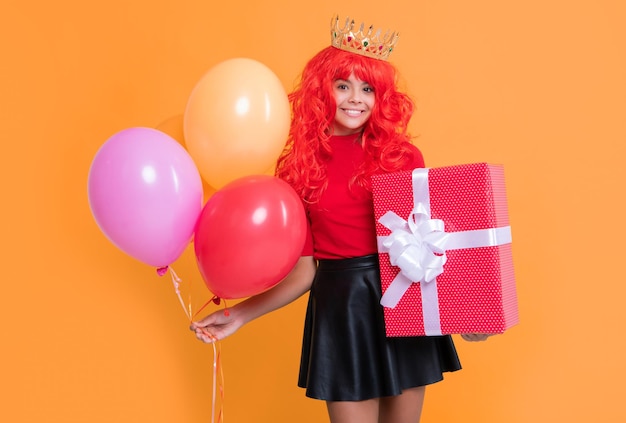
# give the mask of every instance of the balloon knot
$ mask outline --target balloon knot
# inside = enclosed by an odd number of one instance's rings
[[[156,271],[159,276],[162,276],[166,274],[168,270],[168,266],[164,266],[164,267],[157,268],[157,270]]]

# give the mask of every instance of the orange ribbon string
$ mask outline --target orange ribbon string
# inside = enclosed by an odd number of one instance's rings
[[[182,298],[180,290],[180,284],[182,281],[170,266],[168,266],[161,268],[157,269],[158,276],[162,276],[169,271],[174,289],[178,299],[188,319],[192,320],[191,313],[191,303],[189,302],[187,306]]]
[[[215,423],[216,399],[216,393],[219,387],[220,398],[219,396],[220,407],[217,423],[222,423],[224,416],[223,404],[224,398],[224,377],[221,362],[221,346],[217,338],[202,328],[203,332],[212,340],[211,344],[213,348],[213,374],[211,422]],[[157,275],[162,276],[169,271],[170,273],[175,292],[183,309],[191,324],[196,316],[212,302],[219,306],[220,298],[215,296],[207,302],[194,313],[192,313],[191,298],[191,293],[189,296],[189,300],[186,306],[180,291],[180,284],[182,281],[170,266],[166,266],[157,269]],[[228,315],[228,309],[224,300],[225,309],[223,314]],[[219,374],[219,386],[218,385],[218,372]]]
[[[222,423],[224,414],[223,412],[224,390],[223,370],[221,364],[221,346],[213,336],[214,341],[212,344],[214,354],[213,369],[213,385],[212,408],[211,421],[214,422],[215,413],[216,407],[216,392],[218,387],[217,375],[219,372],[220,378],[219,383],[220,399],[219,397],[220,405],[220,411],[218,417],[217,423]]]
[[[217,305],[219,305],[222,300],[224,301],[224,315],[228,317],[229,313],[227,306],[226,301],[216,296],[214,296],[209,300],[201,307],[196,311],[192,318],[193,319],[212,302],[216,304]],[[211,337],[211,335],[208,336]]]
[[[214,357],[213,366],[212,405],[211,422],[214,423],[216,404],[216,393],[219,387],[220,396],[219,400],[220,404],[220,408],[217,423],[222,423],[224,416],[223,402],[224,400],[224,382],[223,369],[221,365],[221,346],[218,340],[214,335],[203,329],[201,331],[212,340],[211,344],[213,348]],[[205,303],[193,316],[194,318],[206,307],[212,302],[218,305],[220,304],[220,297],[215,296]],[[224,301],[225,308],[224,313],[228,316],[228,310],[226,307],[226,302]],[[217,378],[218,372],[220,377],[218,387],[218,382]]]

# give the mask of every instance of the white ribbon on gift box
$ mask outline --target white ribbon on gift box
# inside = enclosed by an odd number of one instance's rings
[[[414,206],[406,221],[392,211],[387,212],[377,220],[392,232],[387,236],[378,236],[378,252],[388,253],[392,265],[399,267],[400,271],[385,291],[380,302],[385,307],[394,308],[412,284],[419,282],[424,320],[425,335],[442,335],[441,328],[437,284],[437,276],[443,273],[447,258],[446,251],[450,250],[503,245],[512,242],[510,226],[446,233],[442,219],[431,219],[428,173],[429,169],[413,169],[412,176],[413,200]]]

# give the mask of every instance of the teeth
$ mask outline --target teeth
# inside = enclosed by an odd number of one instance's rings
[[[359,110],[344,109],[345,113],[352,116],[357,116],[361,114],[363,112]]]

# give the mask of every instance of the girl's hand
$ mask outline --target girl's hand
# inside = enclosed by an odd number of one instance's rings
[[[197,338],[206,343],[211,343],[223,339],[237,331],[244,324],[294,301],[310,289],[316,270],[316,263],[312,256],[304,256],[299,258],[293,269],[282,281],[270,289],[247,299],[226,310],[216,311],[199,321],[191,324],[190,329],[195,332]]]
[[[242,325],[241,321],[236,316],[233,309],[225,309],[216,311],[197,322],[191,322],[190,330],[194,331],[197,338],[201,341],[207,343],[211,343],[223,339],[237,331]]]
[[[472,333],[470,334],[461,334],[461,336],[464,340],[472,342],[485,341],[488,337],[493,336],[490,334]]]

